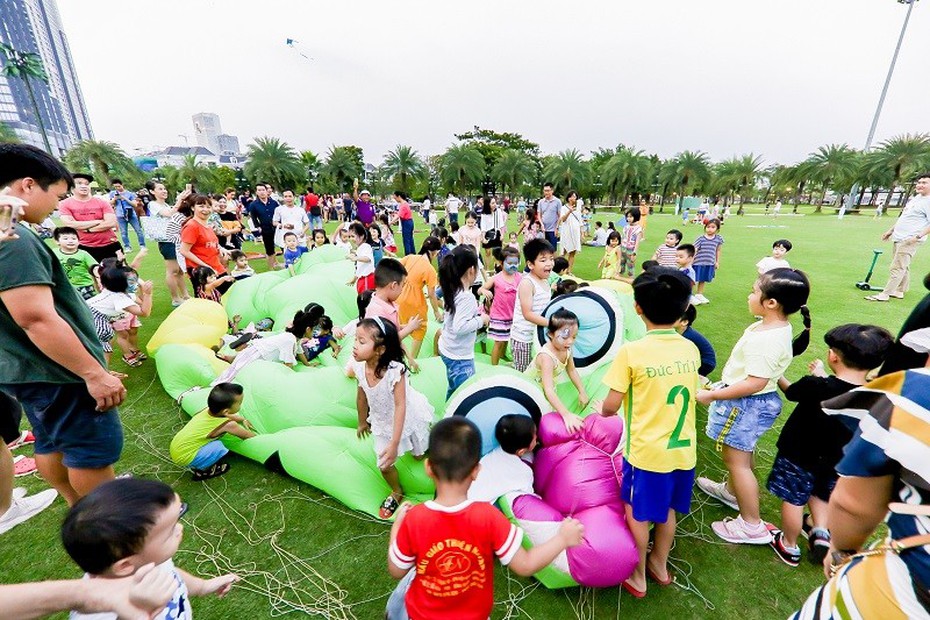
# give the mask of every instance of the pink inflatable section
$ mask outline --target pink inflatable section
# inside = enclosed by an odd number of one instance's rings
[[[567,432],[560,416],[554,412],[542,417],[537,434],[544,448],[537,452],[534,466],[536,491],[542,499],[529,495],[518,496],[512,503],[514,516],[531,529],[530,524],[557,524],[566,516],[577,518],[586,527],[582,544],[567,551],[568,572],[579,585],[591,587],[606,587],[617,586],[631,575],[638,561],[636,547],[625,520],[625,505],[620,499],[620,486],[622,473],[622,454],[616,453],[623,434],[623,423],[619,417],[587,416],[581,433],[573,436]]]

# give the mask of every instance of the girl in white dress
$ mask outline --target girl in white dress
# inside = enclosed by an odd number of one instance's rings
[[[379,509],[381,519],[389,519],[397,509],[403,494],[395,464],[398,457],[408,452],[419,458],[424,456],[428,446],[429,431],[433,420],[434,409],[422,394],[411,388],[407,368],[403,361],[404,354],[396,328],[392,322],[377,317],[359,321],[355,334],[352,359],[347,366],[347,376],[358,379],[358,438],[372,434],[380,471],[392,490]]]
[[[566,197],[566,201],[561,208],[559,219],[559,241],[563,254],[566,254],[569,265],[568,273],[573,275],[573,269],[576,253],[581,250],[581,236],[582,218],[581,207],[578,203],[577,193],[571,190]]]

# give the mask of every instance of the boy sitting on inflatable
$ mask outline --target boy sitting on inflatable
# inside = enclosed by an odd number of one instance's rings
[[[494,503],[500,497],[510,494],[518,495],[535,494],[533,483],[534,475],[531,465],[521,457],[528,453],[532,453],[537,444],[537,430],[533,419],[527,415],[507,414],[499,419],[495,427],[495,435],[500,447],[488,453],[480,459],[480,469],[477,477],[469,489],[467,495],[470,500]]]
[[[528,550],[521,548],[523,533],[490,503],[468,501],[466,493],[480,470],[481,435],[475,424],[458,415],[441,420],[433,427],[429,439],[430,450],[426,465],[427,472],[436,483],[436,499],[413,507],[405,502],[396,513],[396,520],[391,530],[388,557],[388,570],[391,576],[402,580],[389,599],[385,616],[389,620],[413,618],[454,617],[464,620],[484,620],[490,616],[493,604],[493,555],[519,575],[530,576],[546,566],[563,550],[581,543],[584,530],[580,522],[571,518],[564,519],[557,535],[545,543]]]

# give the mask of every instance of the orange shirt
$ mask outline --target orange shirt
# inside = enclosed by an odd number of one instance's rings
[[[199,222],[192,218],[183,227],[181,233],[181,242],[191,244],[190,252],[213,269],[218,276],[226,273],[226,269],[220,258],[219,241],[213,229],[200,224]],[[190,270],[200,265],[189,264],[188,269]]]
[[[423,326],[414,333],[414,338],[420,341],[425,333],[428,311],[424,287],[435,288],[438,284],[438,276],[427,255],[407,255],[400,260],[407,271],[407,275],[401,294],[397,300],[401,324],[405,324],[415,316],[419,316],[423,321]]]

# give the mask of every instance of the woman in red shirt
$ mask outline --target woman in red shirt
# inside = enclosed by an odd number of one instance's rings
[[[181,245],[180,250],[185,259],[188,275],[198,266],[209,267],[216,273],[218,279],[223,279],[226,274],[225,262],[227,258],[226,253],[220,246],[218,238],[211,225],[207,221],[212,212],[212,202],[209,196],[198,194],[191,197],[188,203],[193,207],[193,217],[186,222],[181,231]],[[231,286],[233,280],[231,277],[216,289],[223,293]]]
[[[414,230],[412,210],[407,202],[408,198],[406,194],[396,190],[394,197],[398,204],[398,208],[397,217],[400,221],[405,255],[416,254],[414,239]]]

